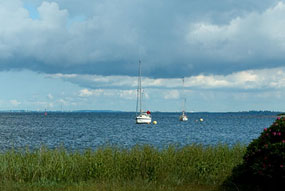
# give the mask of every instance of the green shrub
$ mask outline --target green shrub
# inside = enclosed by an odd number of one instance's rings
[[[251,142],[247,148],[247,150],[243,158],[243,163],[235,168],[233,169],[233,173],[231,177],[225,182],[225,185],[235,185],[242,188],[244,190],[277,190],[285,186],[285,117],[278,117],[276,121],[268,128],[265,128],[259,137]]]

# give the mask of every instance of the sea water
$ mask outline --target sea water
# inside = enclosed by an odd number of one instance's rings
[[[259,136],[263,129],[270,126],[276,118],[277,113],[271,112],[247,112],[225,113],[187,113],[188,117],[188,121],[184,122],[179,121],[180,113],[170,113],[156,112],[152,113],[152,119],[158,122],[156,125],[152,124],[147,125],[135,124],[135,113],[129,112],[49,112],[45,115],[39,112],[24,112],[20,113],[2,112],[0,115],[0,151],[10,150],[11,148],[20,149],[28,148],[33,149],[39,148],[42,144],[52,149],[63,145],[66,149],[73,150],[95,149],[102,146],[116,146],[125,148],[129,148],[135,145],[152,145],[158,148],[164,148],[170,145],[183,146],[195,143],[196,144],[209,145],[224,144],[233,145],[238,143],[247,144]]]

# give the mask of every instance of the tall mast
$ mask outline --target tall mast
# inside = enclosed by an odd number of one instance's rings
[[[185,105],[185,101],[186,99],[184,93],[184,77],[182,78],[183,84],[183,93],[182,91],[183,95],[182,98],[183,96],[183,109],[182,107],[183,110],[182,111],[184,115]]]
[[[141,114],[142,110],[142,100],[141,102],[142,97],[141,82],[141,62],[139,59],[139,65],[138,76],[138,80],[137,95],[137,99],[136,112],[138,112],[138,109]]]
[[[140,105],[140,113],[142,113],[142,96],[141,81],[141,60],[139,60],[139,95],[140,101],[139,99],[140,103],[139,102]]]

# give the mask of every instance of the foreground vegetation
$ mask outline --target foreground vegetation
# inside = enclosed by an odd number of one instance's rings
[[[225,145],[210,146],[204,147],[201,145],[190,145],[182,148],[178,148],[174,146],[159,150],[151,146],[137,146],[130,149],[122,149],[111,147],[106,147],[98,149],[94,151],[90,150],[83,152],[69,152],[63,148],[51,150],[44,147],[34,151],[27,150],[23,151],[10,150],[4,153],[0,154],[0,186],[1,190],[39,190],[56,190],[55,188],[62,190],[198,190],[215,190],[230,176],[233,168],[241,163],[247,147],[240,145],[236,145],[232,147]]]
[[[0,190],[17,190],[21,191],[42,190],[49,191],[53,190],[72,191],[98,191],[112,190],[121,191],[149,191],[153,190],[160,191],[234,191],[238,190],[243,191],[260,191],[283,190],[285,186],[285,117],[278,117],[274,123],[268,128],[265,128],[258,138],[252,141],[247,147],[243,145],[236,145],[232,147],[225,145],[208,146],[206,147],[194,144],[180,148],[173,146],[160,150],[149,145],[141,146],[137,146],[130,149],[125,149],[113,147],[105,147],[94,150],[87,150],[84,152],[70,152],[63,148],[53,149],[53,150],[43,147],[37,150],[31,151],[27,149],[19,151],[15,150],[11,150],[0,154]]]
[[[278,117],[274,123],[268,128],[265,128],[258,138],[252,141],[248,146],[245,154],[243,158],[243,163],[235,167],[232,174],[224,183],[224,187],[227,187],[227,190],[231,190],[233,184],[240,189],[245,190],[274,191],[284,190],[285,184],[285,117]]]
[[[11,183],[0,186],[1,191],[40,191],[38,190],[45,191],[217,191],[219,188],[213,185],[189,185],[185,184],[177,185],[169,185],[150,182],[139,180],[132,181],[126,181],[122,182],[114,181],[89,182],[85,182],[68,184],[60,183],[62,184],[52,184],[46,185],[40,184],[22,184],[24,183],[19,184]]]

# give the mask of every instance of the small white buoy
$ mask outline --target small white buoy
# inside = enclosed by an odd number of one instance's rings
[[[200,121],[203,122],[203,118],[200,118]]]
[[[153,121],[153,124],[156,125],[157,123],[157,121]]]

